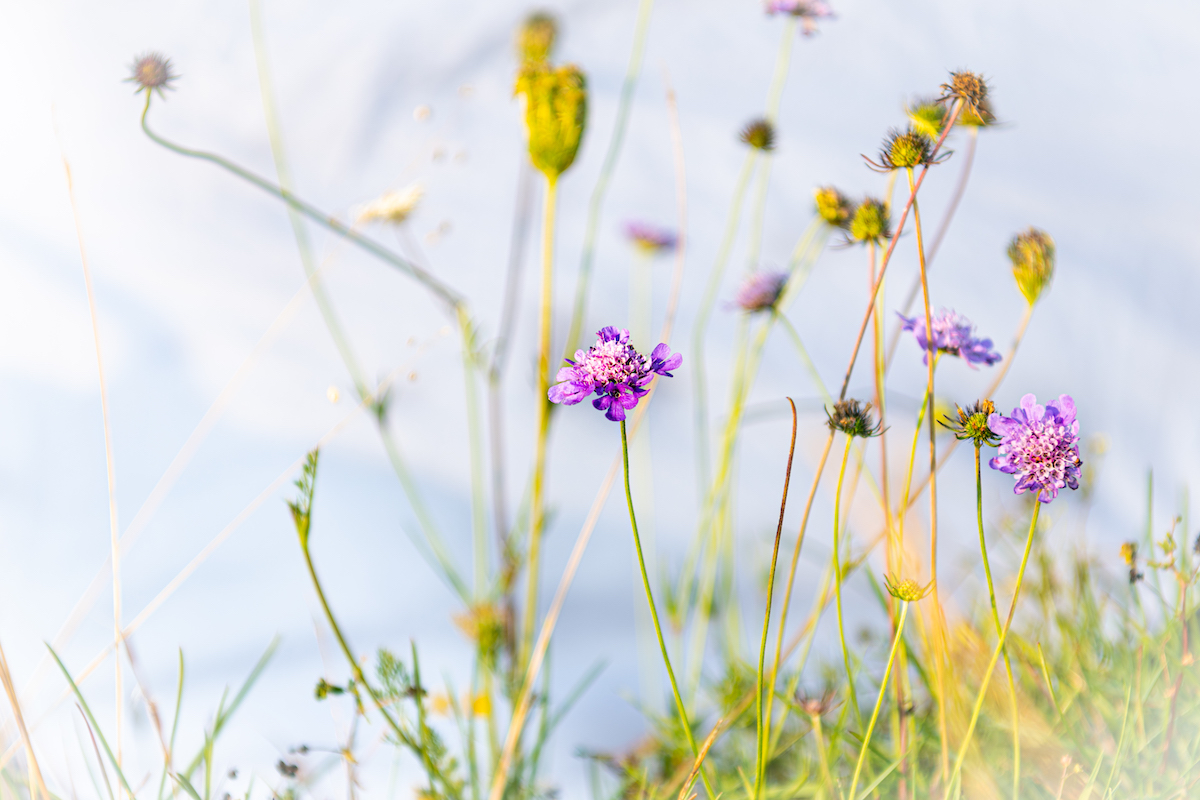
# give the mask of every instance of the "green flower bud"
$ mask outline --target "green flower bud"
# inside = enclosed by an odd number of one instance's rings
[[[586,76],[574,65],[552,67],[546,64],[526,63],[517,78],[515,94],[524,95],[530,158],[533,164],[551,180],[555,179],[571,166],[575,159],[586,124],[587,108]]]
[[[535,12],[527,17],[517,31],[516,46],[518,59],[522,64],[547,63],[553,51],[558,31],[558,23],[554,16],[546,12]]]
[[[1021,292],[1031,306],[1037,302],[1042,292],[1052,280],[1055,268],[1055,247],[1053,239],[1042,230],[1033,227],[1015,236],[1009,245],[1007,253],[1013,265],[1013,273]]]
[[[774,149],[776,133],[773,124],[765,118],[755,120],[747,124],[739,135],[739,139],[745,144],[762,151],[770,151]]]
[[[934,139],[911,126],[906,131],[891,130],[886,138],[880,152],[880,169],[887,171],[929,165],[933,160]]]
[[[871,198],[865,198],[855,210],[849,224],[849,235],[852,240],[863,243],[874,243],[879,244],[889,239],[891,235],[889,218],[887,208],[882,201]]]
[[[816,210],[819,216],[828,224],[837,228],[848,228],[852,211],[849,200],[833,186],[817,187],[814,193]]]
[[[832,410],[826,409],[828,419],[827,424],[831,431],[840,431],[851,437],[869,438],[880,434],[881,430],[879,424],[872,419],[871,412],[872,404],[867,402],[864,406],[857,400],[852,399],[836,401]]]
[[[905,602],[914,602],[921,599],[928,593],[930,587],[922,587],[915,581],[911,579],[896,581],[890,577],[885,576],[885,586],[888,592],[894,597]]]
[[[988,424],[988,417],[997,410],[992,400],[984,399],[976,402],[965,409],[956,405],[957,413],[957,420],[946,414],[940,421],[943,426],[951,430],[958,439],[963,441],[972,440],[978,445],[998,446],[1000,440],[999,436],[992,432]]]
[[[906,113],[909,118],[912,129],[932,139],[936,139],[940,135],[946,119],[947,108],[935,98],[919,98],[905,109]]]

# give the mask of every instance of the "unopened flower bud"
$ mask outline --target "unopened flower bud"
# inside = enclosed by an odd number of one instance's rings
[[[869,243],[879,244],[889,239],[891,235],[889,218],[887,208],[882,201],[871,198],[865,198],[855,210],[849,224],[849,234],[851,239],[864,244]]]
[[[941,133],[947,112],[946,107],[935,98],[919,98],[905,108],[912,129],[932,139],[936,139]]]
[[[746,125],[740,133],[739,138],[743,143],[761,151],[773,151],[775,144],[776,133],[774,126],[769,120],[763,118],[754,120]]]
[[[528,16],[517,30],[516,47],[519,61],[523,64],[548,62],[555,46],[558,30],[558,23],[554,16],[547,12],[538,11]]]
[[[1006,251],[1013,265],[1013,273],[1020,290],[1030,305],[1035,304],[1043,291],[1052,280],[1055,268],[1055,247],[1053,239],[1042,230],[1033,227],[1015,236]]]
[[[876,164],[868,159],[868,163],[877,170],[886,172],[898,169],[910,169],[917,166],[926,166],[933,163],[934,140],[929,136],[912,126],[903,131],[895,129],[889,131],[880,150],[880,162]]]
[[[932,585],[928,587],[923,587],[913,579],[905,579],[897,581],[890,577],[885,577],[885,587],[892,596],[904,602],[914,602],[923,598],[928,592]]]
[[[534,165],[551,180],[555,180],[574,162],[586,124],[587,110],[587,92],[585,75],[574,65],[553,67],[543,64],[525,64],[518,76],[515,93],[526,98],[526,120],[530,157]]]
[[[852,211],[850,202],[842,193],[832,186],[825,186],[816,188],[814,194],[816,210],[819,216],[828,224],[837,228],[848,228]]]

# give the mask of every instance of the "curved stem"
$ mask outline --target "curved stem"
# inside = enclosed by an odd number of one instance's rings
[[[621,420],[620,425],[625,492],[633,537],[643,584],[653,623],[663,660],[669,679],[682,728],[694,757],[699,757],[699,752],[684,704],[680,694],[663,635],[646,568],[638,530],[630,483],[628,444],[625,421]],[[701,768],[700,775],[710,798],[717,797],[710,785],[705,771]]]
[[[1017,576],[1013,599],[997,645],[982,678],[981,686],[975,702],[966,734],[957,755],[953,772],[950,779],[946,784],[944,798],[949,800],[954,785],[958,778],[980,714],[992,673],[1000,656],[1004,651],[1006,641],[1016,610],[1042,504],[1039,491],[1034,500],[1034,508],[1021,563]]]
[[[613,131],[597,181],[589,201],[583,248],[570,326],[565,345],[564,358],[570,358],[577,348],[586,313],[590,279],[594,262],[597,232],[604,199],[622,148],[633,98],[641,68],[649,26],[653,0],[641,0],[636,20],[630,59],[622,86]]]
[[[902,605],[892,645],[877,699],[868,727],[863,739],[855,769],[847,796],[848,800],[855,800],[855,792],[870,744],[871,738],[881,710],[893,664],[903,637],[903,631],[910,603],[905,600]]]
[[[767,731],[765,727],[764,706],[764,673],[765,659],[773,597],[775,575],[794,454],[797,428],[797,414],[795,404],[791,398],[787,398],[792,411],[792,429],[779,516],[768,577],[766,604],[756,679],[758,753],[754,797],[759,798],[764,790],[767,755]],[[774,679],[767,688],[766,705],[772,705],[774,697]]]
[[[549,385],[550,357],[553,317],[553,266],[557,187],[557,179],[550,177],[547,181],[544,210],[542,253],[541,300],[539,319],[539,338],[535,402],[537,410],[533,473],[531,486],[529,551],[527,569],[528,583],[518,672],[524,669],[532,649],[536,622],[541,541],[544,524],[544,490],[547,442],[550,416],[550,405],[547,395]]]
[[[450,309],[466,304],[464,298],[457,292],[420,267],[414,264],[297,197],[289,191],[266,180],[222,157],[209,152],[191,149],[175,144],[153,132],[148,126],[147,117],[150,106],[150,95],[148,92],[141,118],[141,126],[146,135],[154,142],[178,154],[210,162],[222,168],[278,198],[300,213],[340,236],[344,237],[369,253],[404,272],[418,281],[436,296]]]
[[[859,708],[849,652],[846,642],[844,628],[842,594],[842,570],[840,552],[839,528],[841,491],[853,437],[847,436],[845,449],[840,469],[835,497],[833,533],[833,559],[835,579],[835,595],[839,637],[847,676],[849,701],[855,714],[858,727],[862,729],[861,709]]]
[[[1002,627],[998,613],[992,575],[987,550],[983,520],[980,446],[977,442],[975,449],[976,494],[977,506],[977,523],[981,553],[987,584],[992,615],[998,638],[1002,635]],[[1019,800],[1020,766],[1019,706],[1014,676],[1006,647],[1003,653],[1012,702],[1013,746],[1014,771],[1013,784],[1013,800]]]

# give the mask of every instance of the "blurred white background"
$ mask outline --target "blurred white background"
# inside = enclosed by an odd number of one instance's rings
[[[182,78],[150,114],[157,131],[186,145],[214,150],[263,175],[274,175],[245,2],[182,2],[8,4],[0,34],[0,402],[0,636],[19,686],[32,682],[38,661],[109,552],[107,485],[95,352],[63,160],[69,161],[96,294],[109,387],[120,525],[125,529],[210,406],[274,326],[222,415],[123,562],[124,618],[128,623],[193,557],[352,408],[352,387],[308,294],[280,318],[305,281],[283,206],[209,164],[182,158],[153,144],[137,129],[141,101],[123,79],[134,56],[152,48],[170,56]],[[797,41],[782,107],[762,260],[780,267],[811,217],[812,187],[831,182],[850,193],[881,193],[884,179],[862,165],[914,95],[933,93],[952,68],[976,69],[991,78],[1000,127],[982,132],[970,187],[934,269],[934,303],[964,312],[1005,349],[1024,307],[1003,251],[1012,234],[1034,223],[1056,237],[1060,267],[997,402],[1007,410],[1025,393],[1074,395],[1084,433],[1106,433],[1110,443],[1086,537],[1063,525],[1064,548],[1085,548],[1116,568],[1116,543],[1142,532],[1147,469],[1155,468],[1159,527],[1200,475],[1200,344],[1195,133],[1200,7],[1177,0],[1135,7],[1117,2],[907,3],[844,0],[818,35]],[[268,56],[298,194],[334,214],[419,179],[428,193],[408,227],[439,277],[468,293],[486,336],[496,330],[524,135],[513,84],[512,30],[530,8],[523,2],[393,3],[353,0],[337,3],[263,2]],[[681,325],[673,343],[685,352],[684,369],[654,401],[655,522],[660,561],[676,565],[695,520],[686,342],[744,152],[735,132],[762,110],[783,24],[752,1],[659,0],[626,143],[601,220],[590,326],[625,324],[630,253],[619,226],[634,218],[675,225],[674,173],[665,101],[667,75],[679,97],[691,219]],[[193,752],[226,684],[237,684],[276,633],[283,637],[277,657],[218,746],[218,763],[241,771],[225,790],[242,792],[250,775],[279,786],[273,764],[291,746],[338,747],[349,709],[313,700],[316,679],[346,676],[319,618],[284,502],[288,485],[270,495],[140,629],[131,642],[156,701],[170,706],[178,647],[189,663],[180,751]],[[466,684],[468,645],[448,620],[460,608],[403,535],[413,517],[368,418],[361,414],[323,450],[313,545],[328,591],[360,652],[419,643],[427,681]],[[394,270],[311,228],[329,289],[370,377],[401,371],[391,422],[465,570],[469,535],[467,453],[457,340],[423,290]],[[621,502],[608,506],[568,601],[551,658],[558,697],[600,658],[610,665],[566,720],[546,763],[547,782],[578,794],[584,772],[575,748],[620,750],[640,735],[632,551]],[[573,292],[588,199],[607,145],[629,50],[637,3],[544,2],[564,23],[558,54],[587,70],[591,121],[577,164],[561,181],[560,300]],[[553,586],[616,447],[616,428],[585,406],[562,415],[554,429],[546,580]],[[791,314],[828,383],[839,380],[862,311],[866,266],[860,249],[829,250]],[[747,430],[739,511],[746,595],[754,599],[778,500],[785,419],[764,413]],[[76,712],[60,700],[62,676],[50,673],[25,704],[53,787],[64,792],[83,774]],[[506,386],[513,475],[530,447],[535,283],[527,262],[524,304]],[[816,395],[782,335],[772,339],[752,401],[763,410]],[[78,671],[112,639],[111,590],[109,586],[61,654]],[[944,488],[948,547],[971,536],[969,453],[959,453]],[[915,346],[904,343],[892,403],[900,433],[925,380]],[[971,401],[991,376],[947,363],[938,390],[952,400]],[[157,757],[143,707],[131,698],[126,749],[145,767]],[[806,413],[793,487],[808,487],[818,445],[820,412]],[[922,206],[937,221],[960,167],[954,159],[931,172]],[[718,310],[709,354],[715,385],[723,385],[734,316]],[[83,685],[104,725],[113,720],[112,659]],[[891,301],[908,286],[916,264],[910,235],[897,249]],[[364,772],[364,790],[375,797],[387,790],[389,758],[380,752]],[[1011,478],[986,475],[989,507],[1011,503]],[[656,261],[656,322],[661,319],[671,260]],[[794,609],[806,609],[818,565],[803,571]],[[740,244],[722,297],[729,298],[745,261]],[[828,496],[809,530],[827,538]],[[400,786],[418,780],[414,763],[400,761]],[[336,772],[321,796],[346,791]],[[802,491],[786,526],[794,536]]]

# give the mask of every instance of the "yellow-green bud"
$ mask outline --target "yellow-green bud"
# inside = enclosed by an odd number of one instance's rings
[[[587,92],[585,75],[574,65],[552,67],[546,64],[527,64],[522,69],[517,79],[515,94],[524,95],[530,158],[533,164],[550,179],[554,180],[574,162],[586,124],[587,110]]]
[[[927,594],[929,587],[922,587],[915,580],[907,579],[896,581],[889,577],[885,577],[885,586],[888,592],[894,597],[905,602],[914,602],[921,599]]]
[[[1013,273],[1020,290],[1030,305],[1035,304],[1043,291],[1052,280],[1055,268],[1055,247],[1053,239],[1042,230],[1033,227],[1015,236],[1009,245],[1007,253],[1013,265]]]
[[[934,139],[911,126],[905,131],[891,130],[881,147],[880,160],[885,170],[891,170],[916,167],[931,164],[933,159]]]
[[[835,187],[829,186],[816,188],[814,193],[816,210],[819,216],[829,225],[839,228],[848,228],[852,210],[849,200],[839,191]]]
[[[871,198],[865,198],[855,210],[849,224],[849,232],[851,239],[863,243],[881,243],[891,237],[889,216],[884,202]]]
[[[548,62],[553,51],[558,31],[558,23],[554,16],[546,12],[535,12],[527,17],[518,29],[516,40],[516,45],[518,60],[523,64]]]
[[[912,128],[916,131],[932,139],[939,137],[946,118],[946,107],[935,98],[919,98],[905,109]]]
[[[776,134],[774,126],[769,119],[761,118],[752,121],[745,126],[739,135],[740,141],[756,149],[763,151],[769,151],[774,150]]]

